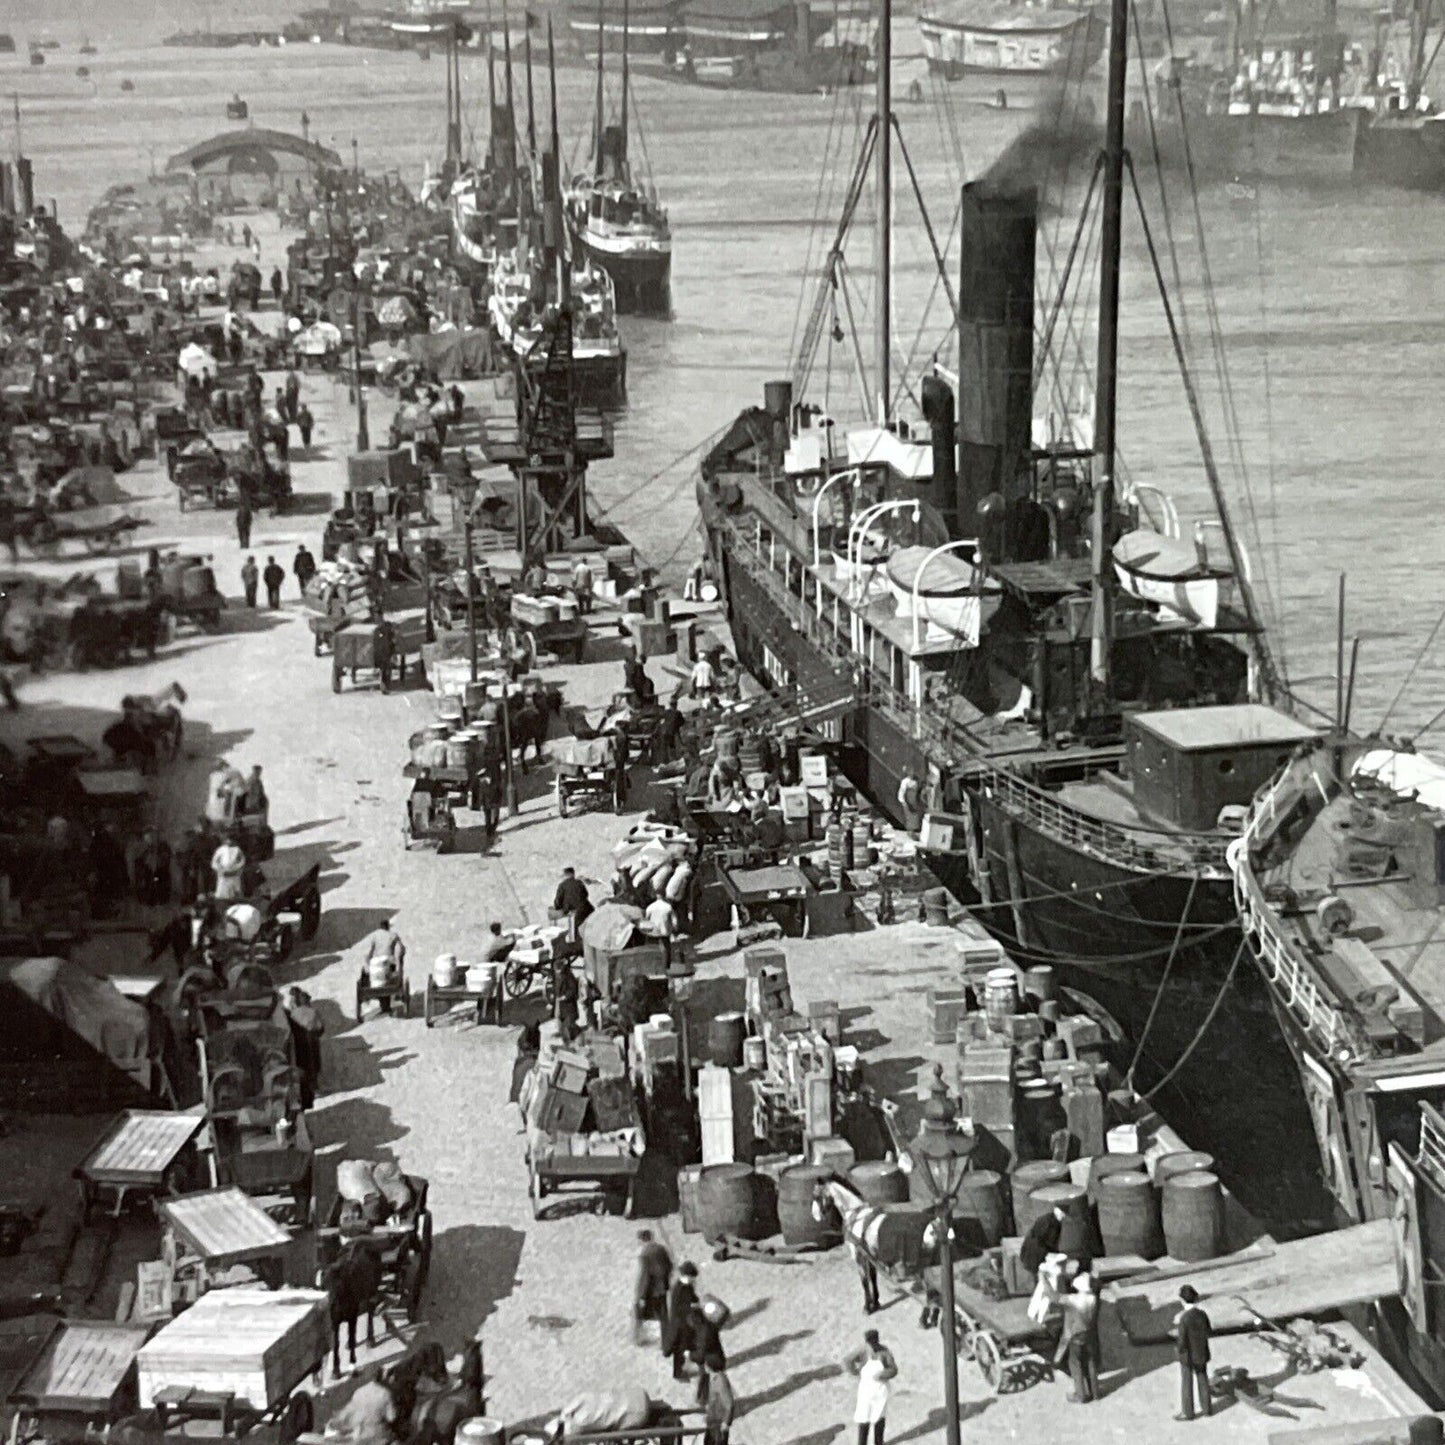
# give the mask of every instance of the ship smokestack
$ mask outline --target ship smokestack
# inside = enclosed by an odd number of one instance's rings
[[[958,458],[954,512],[958,535],[972,535],[982,525],[978,508],[988,497],[1002,497],[1007,518],[1030,493],[1029,465],[1031,452],[1034,281],[1037,193],[1032,185],[1001,186],[988,179],[964,185],[962,195],[959,339]]]

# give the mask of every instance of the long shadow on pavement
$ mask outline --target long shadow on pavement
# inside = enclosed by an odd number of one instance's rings
[[[468,1224],[441,1231],[435,1236],[432,1262],[424,1305],[428,1319],[433,1322],[433,1332],[449,1351],[459,1349],[464,1342],[476,1337],[485,1322],[517,1287],[525,1232],[505,1226]]]

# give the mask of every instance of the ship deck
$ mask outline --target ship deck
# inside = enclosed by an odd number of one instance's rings
[[[1298,901],[1294,909],[1281,909],[1282,922],[1309,956],[1340,1004],[1364,1019],[1380,1016],[1379,1002],[1393,990],[1398,1001],[1385,1006],[1396,1027],[1420,1045],[1445,1041],[1445,908],[1422,905],[1412,893],[1410,876],[1397,872],[1374,880],[1345,877],[1340,863],[1350,826],[1351,795],[1347,792],[1329,802],[1284,863],[1262,874],[1262,884],[1286,887]],[[1316,913],[1317,906],[1325,896],[1343,897],[1354,915],[1349,927],[1332,937]],[[1388,1036],[1382,1020],[1370,1033]]]

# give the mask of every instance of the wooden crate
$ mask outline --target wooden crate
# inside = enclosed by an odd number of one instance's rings
[[[700,1070],[698,1084],[698,1106],[702,1140],[702,1161],[704,1165],[734,1162],[736,1157],[732,1075],[727,1068],[715,1065],[706,1065]]]
[[[326,1293],[310,1289],[267,1290],[250,1286],[211,1291],[162,1329],[136,1355],[141,1408],[151,1408],[157,1392],[169,1386],[228,1393],[257,1410],[268,1410],[282,1403],[294,1387],[308,1376],[329,1351],[329,1313]]]

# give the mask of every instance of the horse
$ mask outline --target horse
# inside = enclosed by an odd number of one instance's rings
[[[368,1348],[375,1345],[375,1316],[381,1305],[383,1270],[379,1247],[363,1237],[346,1242],[335,1260],[318,1270],[317,1283],[328,1294],[332,1335],[333,1376],[340,1377],[340,1343],[342,1326],[346,1326],[349,1363],[354,1370],[356,1364],[356,1324],[359,1317],[365,1314]]]
[[[410,1351],[382,1377],[393,1398],[398,1422],[410,1426],[406,1437],[411,1445],[454,1445],[456,1429],[465,1420],[484,1413],[484,1375],[480,1342],[472,1339],[464,1346],[456,1385],[451,1385],[443,1349],[437,1341],[429,1341]]]
[[[156,695],[127,695],[121,699],[122,716],[102,733],[102,740],[119,766],[131,766],[144,773],[153,772],[161,760],[173,759],[179,752],[183,736],[183,719],[177,704],[187,701],[187,694],[178,682]]]

